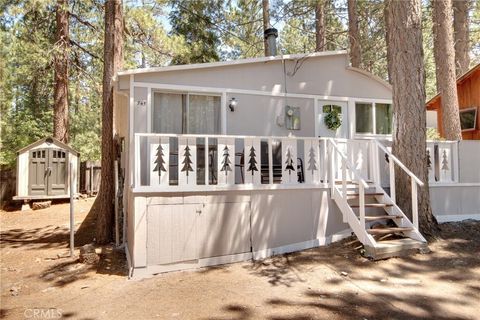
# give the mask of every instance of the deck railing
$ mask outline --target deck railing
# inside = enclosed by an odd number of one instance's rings
[[[250,136],[174,134],[160,134],[136,133],[134,143],[134,171],[132,184],[137,191],[156,192],[199,191],[248,189],[328,187],[330,180],[353,180],[352,171],[343,169],[341,156],[334,151],[329,164],[328,141],[334,142],[338,151],[343,153],[355,170],[364,177],[380,186],[390,186],[393,200],[395,197],[393,164],[389,163],[388,158],[385,154],[390,154],[390,149],[384,145],[384,149],[377,147],[377,140],[362,140],[301,137]],[[458,166],[457,162],[458,146],[457,142],[427,142],[427,151],[430,183],[445,183],[458,181]]]
[[[134,180],[133,185],[137,191],[199,191],[241,189],[284,188],[310,188],[328,183],[328,176],[327,138],[299,137],[196,135],[152,134],[136,133],[135,138]],[[368,165],[369,141],[359,140],[335,139],[337,147],[344,152],[359,171],[367,177],[370,172]],[[350,173],[342,173],[341,166],[342,159],[333,157],[333,178],[339,180]]]
[[[427,165],[429,172],[429,183],[433,184],[440,183],[447,183],[458,182],[459,173],[458,156],[458,141],[427,141]]]

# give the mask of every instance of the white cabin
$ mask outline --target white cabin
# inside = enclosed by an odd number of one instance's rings
[[[400,247],[422,247],[426,241],[419,232],[416,204],[416,189],[423,186],[423,182],[391,155],[389,147],[392,129],[391,87],[388,83],[366,72],[349,66],[347,53],[343,51],[259,58],[222,62],[130,70],[118,72],[115,93],[114,133],[125,140],[119,160],[121,172],[125,179],[123,194],[125,236],[129,265],[134,276],[247,260],[324,245],[347,236],[354,232],[367,249],[367,255],[381,257],[392,253]],[[412,210],[406,214],[395,204],[394,170],[404,170],[412,177]],[[377,220],[393,222],[392,232],[405,236],[404,243],[380,244],[376,237],[379,231],[369,229]],[[433,179],[440,177],[444,183],[458,183],[458,164],[449,158],[450,165],[431,175]],[[328,129],[324,117],[333,111],[341,113],[341,126],[335,130]],[[455,145],[447,144],[435,147],[431,144],[433,155],[448,149],[448,157],[458,155]]]

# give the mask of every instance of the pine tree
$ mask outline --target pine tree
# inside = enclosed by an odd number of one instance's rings
[[[250,148],[249,159],[249,166],[246,172],[251,171],[252,176],[253,176],[255,171],[258,171],[257,164],[255,150],[253,146]]]
[[[123,7],[122,0],[108,0],[105,4],[105,31],[104,54],[103,89],[102,114],[102,137],[101,182],[100,189],[94,204],[91,210],[97,213],[96,234],[97,243],[102,244],[109,243],[113,235],[114,191],[114,174],[113,165],[115,157],[115,147],[113,138],[113,100],[114,76],[121,67],[123,63]]]
[[[444,150],[442,156],[442,168],[440,169],[445,170],[449,170],[448,162],[448,158],[446,150]]]
[[[158,171],[158,175],[161,176],[161,171],[167,172],[164,166],[165,162],[163,158],[164,157],[163,148],[161,144],[160,143],[157,149],[156,159],[154,163],[156,163],[156,165],[154,169],[154,171]]]
[[[436,69],[437,88],[441,95],[442,121],[444,136],[447,140],[461,140],[462,138],[459,112],[456,77],[455,58],[452,18],[453,16],[451,0],[433,0],[433,23],[434,45],[434,54]]]
[[[232,171],[230,164],[231,165],[229,150],[227,146],[225,146],[225,147],[223,150],[223,155],[222,166],[220,170],[221,171],[225,172],[225,173],[226,178],[228,175],[228,171]]]
[[[184,150],[184,159],[182,162],[183,166],[181,170],[181,172],[185,172],[185,173],[187,177],[187,182],[188,184],[188,180],[189,172],[193,172],[192,164],[193,164],[192,160],[191,159],[190,149],[188,145],[187,145]]]
[[[294,164],[293,166],[293,161],[291,153],[290,148],[287,148],[286,156],[286,160],[285,164],[286,164],[285,170],[288,170],[289,172],[289,176],[291,173],[291,171],[295,171]]]
[[[68,97],[68,84],[69,74],[68,70],[69,62],[69,49],[70,45],[69,28],[69,23],[68,2],[65,0],[57,0],[56,7],[56,22],[55,45],[54,65],[55,73],[54,100],[54,110],[53,133],[54,137],[62,142],[68,143],[69,138],[69,120]]]
[[[426,125],[424,68],[422,38],[422,19],[421,0],[406,0],[404,1],[388,1],[389,30],[388,43],[390,47],[390,62],[393,92],[394,121],[397,125],[393,134],[392,153],[408,168],[426,185],[418,189],[418,206],[419,222],[422,233],[433,236],[438,229],[430,204],[426,150]],[[400,171],[395,175],[396,181],[396,200],[401,209],[407,213],[412,212],[410,177]]]
[[[315,152],[313,147],[311,147],[309,151],[309,158],[308,162],[309,166],[308,166],[307,170],[311,170],[312,175],[313,175],[315,170],[317,170],[316,161],[316,157]]]
[[[350,47],[350,58],[352,66],[359,68],[362,60],[361,53],[360,34],[358,26],[357,4],[356,0],[348,0],[348,17],[349,21],[348,28]]]
[[[220,44],[218,32],[218,27],[220,18],[215,15],[223,11],[223,1],[184,0],[170,0],[172,8],[169,19],[172,26],[171,35],[176,36],[183,36],[186,42],[187,52],[178,54],[173,57],[172,64],[182,64],[201,63],[219,61],[219,56],[217,49]]]

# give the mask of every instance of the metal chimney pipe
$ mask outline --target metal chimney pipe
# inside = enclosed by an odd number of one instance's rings
[[[267,41],[268,47],[268,56],[276,56],[277,54],[276,39],[278,36],[278,30],[272,27],[273,28],[269,28],[264,31],[264,37]]]

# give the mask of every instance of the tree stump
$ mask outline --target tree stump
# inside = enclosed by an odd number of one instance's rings
[[[83,246],[80,248],[80,253],[79,260],[81,263],[88,264],[94,264],[98,263],[99,259],[99,257],[95,250],[95,248],[92,244],[88,244]]]
[[[32,205],[32,209],[35,210],[44,209],[50,207],[52,202],[50,201],[43,201],[41,202],[33,202]]]

